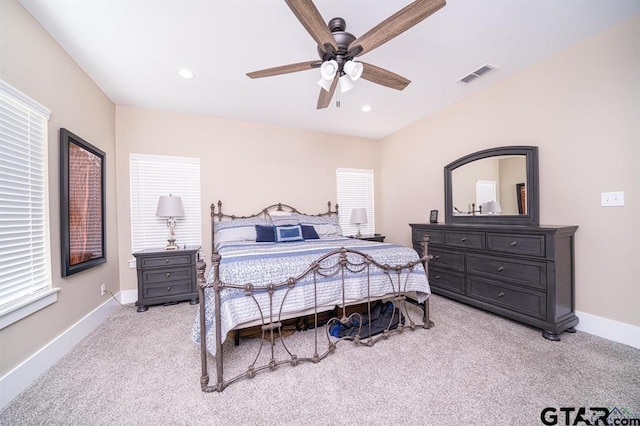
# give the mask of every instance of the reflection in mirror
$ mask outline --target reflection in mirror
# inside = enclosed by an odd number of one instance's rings
[[[539,220],[538,157],[537,146],[507,146],[483,150],[462,157],[445,166],[445,219],[447,223],[530,225],[538,225]]]
[[[522,198],[526,187],[526,155],[509,156],[505,155],[481,159],[466,164],[452,171],[453,215],[513,215],[526,214],[526,195]]]

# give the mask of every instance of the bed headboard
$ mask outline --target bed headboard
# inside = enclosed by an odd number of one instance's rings
[[[289,205],[281,203],[277,203],[266,207],[254,214],[244,216],[222,213],[222,201],[210,204],[211,216],[211,232],[212,252],[215,253],[214,232],[214,222],[219,222],[224,220],[245,219],[260,217],[268,218],[271,211],[296,213],[308,216],[317,216],[321,217],[325,216],[338,216],[339,205],[335,203],[335,210],[332,210],[332,204],[330,200],[327,204],[327,211],[315,214],[309,214],[300,212],[299,210]]]

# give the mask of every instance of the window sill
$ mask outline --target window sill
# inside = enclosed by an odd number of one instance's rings
[[[47,289],[26,297],[22,299],[17,303],[0,310],[0,329],[4,328],[56,302],[57,302],[57,294],[60,288],[55,288],[51,289]]]

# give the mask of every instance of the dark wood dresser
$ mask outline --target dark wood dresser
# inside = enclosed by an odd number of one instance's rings
[[[559,334],[565,331],[574,333],[578,320],[574,312],[574,235],[578,226],[530,226],[455,224],[411,224],[413,247],[422,255],[421,241],[424,235],[430,236],[428,249],[433,258],[428,265],[428,278],[433,293],[445,296],[532,326],[543,330],[543,336],[550,340],[560,340]]]
[[[136,312],[143,312],[147,310],[149,305],[173,303],[189,300],[192,305],[198,303],[198,293],[196,269],[197,255],[200,247],[189,247],[173,251],[165,251],[161,249],[147,249],[133,254],[136,259],[136,263],[138,282],[138,299],[135,304],[138,308]]]

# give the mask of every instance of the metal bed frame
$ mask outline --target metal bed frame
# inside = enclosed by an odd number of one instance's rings
[[[227,386],[244,378],[253,378],[259,370],[276,370],[282,364],[298,365],[301,361],[317,363],[335,351],[338,343],[347,340],[359,345],[372,346],[381,339],[387,339],[391,334],[402,333],[405,329],[414,330],[418,327],[406,306],[407,302],[420,306],[423,311],[422,328],[430,329],[434,324],[429,318],[429,299],[420,303],[407,296],[405,291],[408,274],[421,262],[428,277],[428,262],[431,257],[428,253],[428,236],[423,239],[423,256],[419,260],[402,265],[381,264],[369,255],[357,250],[341,248],[322,255],[297,276],[287,278],[282,281],[262,286],[255,286],[251,283],[239,284],[225,283],[220,280],[220,265],[221,257],[217,252],[213,238],[213,220],[248,218],[266,215],[273,210],[300,213],[292,207],[280,203],[267,207],[255,215],[247,216],[226,215],[221,212],[221,201],[216,214],[214,204],[211,205],[213,253],[212,257],[213,281],[207,284],[205,276],[206,262],[199,260],[197,266],[197,279],[199,290],[201,362],[201,387],[204,392],[223,391]],[[254,360],[244,372],[225,381],[221,329],[221,300],[220,291],[225,288],[241,290],[245,297],[253,298],[260,312],[260,327],[262,338]],[[342,301],[337,308],[338,314],[332,317],[322,326],[318,315],[327,309],[318,306],[317,300],[311,312],[313,336],[309,354],[300,357],[289,349],[283,335],[283,321],[296,315],[283,315],[282,308],[288,294],[302,279],[312,279],[315,298],[317,294],[318,280],[324,277],[340,277]],[[371,322],[364,326],[368,328],[365,339],[361,337],[363,314],[358,312],[348,313],[347,308],[352,304],[345,299],[345,278],[358,274],[367,280],[368,297],[358,303],[367,305],[366,316],[371,319],[372,303],[380,299],[391,300],[403,313],[405,319],[397,324],[397,328],[391,328],[393,316],[382,333],[371,336]],[[209,385],[208,354],[206,339],[207,332],[205,322],[206,289],[214,290],[214,305],[216,344],[216,381],[214,385]],[[393,290],[381,298],[370,296],[370,278],[374,271],[383,273],[389,281]],[[329,336],[329,327],[334,324],[350,324],[355,315],[359,327],[356,335],[339,338]],[[268,306],[260,306],[255,296],[259,291],[268,294]],[[274,294],[280,291],[285,292],[279,305],[274,304]],[[260,364],[259,360],[263,350],[267,351],[268,362]],[[332,213],[330,201],[328,212],[316,216],[337,215],[338,205]],[[275,348],[279,343],[284,350],[284,355],[278,355]]]

